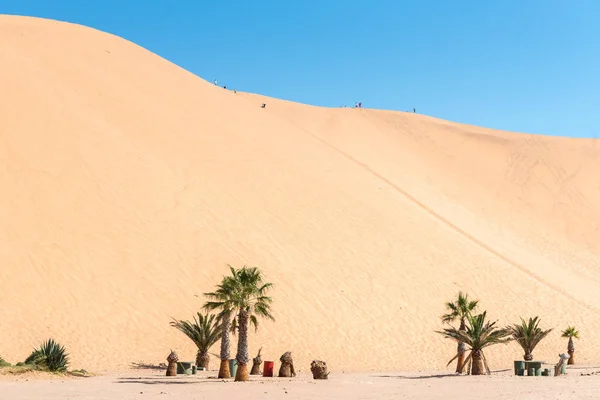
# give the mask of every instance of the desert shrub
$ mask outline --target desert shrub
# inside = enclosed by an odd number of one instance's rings
[[[0,356],[0,368],[5,367],[11,366],[11,364],[4,360],[2,356]]]
[[[50,339],[40,345],[40,348],[34,350],[29,357],[25,360],[25,364],[30,364],[35,366],[40,369],[55,372],[65,372],[69,363],[68,355],[65,348],[52,339]]]

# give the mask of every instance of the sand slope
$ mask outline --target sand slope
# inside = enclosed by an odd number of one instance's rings
[[[577,344],[579,361],[600,361],[600,329],[599,206],[600,150],[595,141],[545,137],[494,131],[418,115],[389,111],[319,108],[253,95],[226,91],[123,39],[84,27],[40,19],[1,16],[0,21],[0,189],[0,354],[14,363],[25,358],[33,346],[52,335],[70,349],[74,366],[94,370],[119,369],[138,361],[162,363],[172,347],[191,360],[195,350],[182,335],[169,326],[170,317],[189,318],[203,300],[194,296],[210,290],[227,271],[226,265],[258,264],[274,284],[276,323],[265,323],[251,341],[251,354],[262,344],[265,357],[277,360],[283,351],[292,350],[298,369],[305,371],[311,358],[325,359],[335,370],[439,369],[453,356],[454,345],[435,334],[444,302],[462,289],[479,298],[492,317],[503,324],[538,314],[546,325],[560,329],[574,322],[584,336]],[[522,352],[513,344],[488,351],[493,368],[505,367]],[[536,358],[553,359],[567,347],[557,332],[537,348]]]

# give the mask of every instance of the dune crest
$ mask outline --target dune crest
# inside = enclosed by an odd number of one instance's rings
[[[332,371],[444,369],[456,346],[436,333],[444,306],[460,289],[481,300],[482,307],[503,325],[535,314],[556,331],[536,349],[536,359],[554,360],[567,346],[557,331],[575,323],[583,337],[577,344],[577,362],[600,361],[596,344],[600,339],[599,221],[600,148],[595,140],[548,137],[490,130],[408,113],[364,109],[322,108],[221,89],[124,39],[82,26],[35,18],[0,16],[0,110],[0,269],[1,328],[0,353],[11,362],[21,361],[42,341],[51,336],[68,347],[74,366],[98,371],[128,368],[132,362],[163,363],[171,348],[192,361],[195,351],[186,338],[168,325],[171,317],[187,320],[202,305],[203,297],[228,271],[226,265],[259,265],[273,284],[275,323],[263,322],[258,333],[251,336],[251,355],[261,346],[264,360],[275,360],[291,349],[297,371],[307,372],[312,359],[324,359]],[[488,356],[492,368],[506,368],[523,353],[515,343],[490,349]],[[210,367],[219,368],[216,357]]]

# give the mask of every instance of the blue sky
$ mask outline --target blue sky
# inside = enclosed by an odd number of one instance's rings
[[[503,0],[499,1],[401,0],[107,0],[0,0],[0,13],[38,16],[79,23],[122,36],[176,63],[209,81],[217,79],[228,87],[311,104],[336,107],[361,101],[364,107],[400,110],[416,108],[417,112],[455,121],[513,131],[581,137],[600,136],[600,22],[600,0]]]

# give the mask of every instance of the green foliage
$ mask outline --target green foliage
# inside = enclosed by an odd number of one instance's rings
[[[508,330],[496,327],[496,321],[492,322],[486,321],[486,310],[483,313],[475,316],[469,315],[466,318],[466,325],[465,330],[461,330],[454,327],[447,328],[442,331],[436,331],[446,337],[466,344],[470,348],[471,352],[465,361],[464,365],[466,365],[472,357],[472,352],[481,352],[486,368],[489,371],[485,357],[482,351],[483,349],[492,345],[506,343],[512,340]],[[454,361],[458,356],[458,354],[448,362],[448,365]]]
[[[7,367],[11,366],[11,364],[4,360],[2,356],[0,356],[0,368]]]
[[[561,336],[564,338],[574,338],[579,339],[579,333],[575,327],[573,326],[569,326],[568,328],[561,332]]]
[[[205,310],[236,311],[245,311],[249,314],[250,322],[258,330],[258,317],[274,320],[271,311],[272,298],[266,295],[267,291],[274,286],[270,283],[263,282],[263,275],[259,269],[254,267],[250,268],[246,266],[236,269],[230,266],[231,275],[224,277],[222,283],[218,285],[216,292],[204,293],[210,299],[204,306]],[[231,330],[235,330],[236,322],[234,319]]]
[[[197,315],[198,318],[194,317],[193,322],[173,319],[173,321],[169,324],[183,333],[194,342],[197,347],[199,352],[203,354],[208,352],[209,348],[213,346],[220,338],[222,328],[222,324],[216,315],[212,314],[207,314],[203,315],[198,312]]]
[[[546,337],[553,329],[543,330],[538,326],[540,321],[537,316],[526,321],[521,318],[521,324],[517,324],[507,327],[507,329],[515,340],[523,349],[526,355],[530,355],[540,341]]]
[[[459,292],[457,299],[453,302],[446,303],[446,308],[448,312],[441,317],[443,323],[448,323],[452,322],[456,320],[463,321],[470,316],[477,306],[480,300],[469,300],[468,294],[464,294],[461,292]]]
[[[65,348],[50,338],[47,342],[43,342],[39,349],[35,349],[25,361],[25,364],[33,365],[39,369],[54,372],[66,372],[69,362],[68,355]]]

